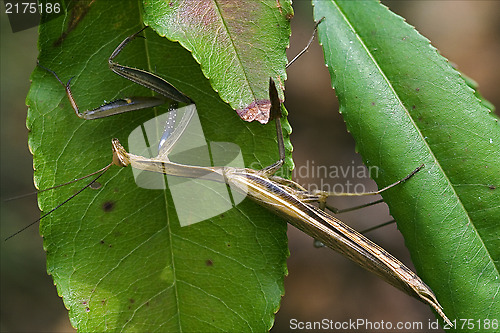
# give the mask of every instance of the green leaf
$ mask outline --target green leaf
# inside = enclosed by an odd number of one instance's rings
[[[219,1],[211,0],[201,1],[181,0],[168,2],[156,0],[154,1],[145,1],[145,22],[161,35],[178,42],[192,52],[195,59],[200,63],[205,76],[209,78],[214,89],[219,92],[222,99],[230,104],[244,120],[251,121],[256,120],[264,124],[268,122],[270,105],[268,87],[269,78],[272,77],[279,87],[280,99],[284,98],[282,92],[286,78],[285,66],[288,62],[284,52],[288,44],[290,33],[289,19],[294,15],[289,1],[267,0],[263,1],[247,0],[243,1],[239,0]]]
[[[348,129],[353,135],[365,162],[370,167],[377,167],[378,173],[372,173],[380,188],[402,178],[422,163],[426,166],[407,182],[383,194],[411,252],[412,258],[419,274],[433,290],[451,320],[470,319],[484,323],[497,317],[500,312],[500,277],[499,270],[500,248],[500,129],[498,121],[482,103],[458,72],[412,27],[376,1],[318,1],[313,1],[315,19],[326,18],[319,26],[319,38]],[[482,326],[487,331],[492,331],[494,326]]]
[[[264,331],[270,328],[282,294],[287,255],[286,224],[269,212],[246,200],[234,208],[208,220],[184,227],[180,227],[170,191],[148,190],[136,186],[131,168],[112,167],[100,180],[102,189],[86,191],[42,220],[40,228],[47,254],[47,267],[69,312],[72,324],[81,331]],[[137,1],[98,1],[73,3],[66,14],[41,24],[39,38],[40,64],[55,71],[64,82],[73,76],[71,84],[74,96],[81,110],[92,109],[106,101],[129,96],[149,96],[151,92],[116,75],[108,69],[107,58],[123,39],[142,28],[141,9]],[[29,145],[34,157],[35,183],[41,189],[60,184],[102,168],[111,161],[111,139],[115,137],[125,142],[132,130],[160,113],[166,112],[167,108],[147,109],[98,120],[86,121],[76,117],[62,87],[53,75],[38,67],[32,74],[32,84],[27,100],[29,107],[27,125],[30,130]],[[162,76],[195,101],[207,142],[231,142],[241,147],[245,164],[257,168],[274,163],[278,156],[274,125],[243,122],[212,88],[189,52],[176,43],[170,42],[147,29],[144,38],[137,38],[116,58],[117,62],[154,72]],[[39,194],[39,205],[45,213],[76,192],[84,184],[74,184]],[[189,202],[194,210],[212,199],[193,192]]]

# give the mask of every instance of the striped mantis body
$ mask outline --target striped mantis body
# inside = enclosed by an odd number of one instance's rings
[[[224,183],[239,191],[260,205],[274,212],[299,229],[352,260],[362,267],[378,275],[388,283],[428,304],[451,326],[449,321],[432,291],[417,275],[385,250],[339,220],[313,205],[314,202],[324,202],[329,193],[309,193],[297,183],[274,175],[282,167],[285,156],[285,152],[279,117],[281,107],[274,82],[269,85],[272,114],[275,118],[280,158],[277,162],[261,170],[247,168],[221,167],[208,167],[182,164],[171,161],[169,155],[184,132],[193,114],[190,110],[183,116],[176,128],[171,128],[172,123],[168,122],[159,144],[158,155],[152,159],[128,153],[116,138],[112,140],[113,154],[113,162],[101,171],[105,172],[112,164],[124,167],[129,165],[137,169],[173,176],[208,179],[215,182]],[[191,99],[161,78],[149,72],[117,64],[113,60],[129,42],[138,35],[134,34],[123,41],[109,57],[109,66],[114,72],[134,82],[142,85],[160,94],[165,97],[135,97],[117,100],[90,111],[80,111],[71,93],[69,82],[65,84],[58,79],[64,87],[73,108],[79,117],[85,119],[96,119],[143,108],[153,107],[165,103],[168,99],[187,104],[192,103]]]

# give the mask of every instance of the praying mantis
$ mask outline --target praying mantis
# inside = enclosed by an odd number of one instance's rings
[[[192,113],[186,113],[177,127],[163,133],[158,156],[154,158],[147,158],[127,152],[117,139],[112,139],[113,155],[113,162],[101,170],[101,176],[112,165],[123,167],[130,165],[134,168],[169,175],[194,178],[204,177],[216,182],[224,183],[244,193],[247,197],[284,218],[293,225],[354,261],[364,268],[375,273],[394,286],[430,305],[447,323],[451,325],[433,293],[418,276],[386,251],[334,217],[317,208],[311,203],[318,202],[323,203],[328,193],[309,193],[297,183],[274,175],[281,167],[286,156],[281,129],[280,118],[281,107],[274,82],[270,80],[269,87],[272,112],[274,116],[278,142],[279,160],[268,167],[258,170],[247,168],[195,166],[171,162],[169,154],[185,131]],[[152,73],[117,64],[114,60],[127,44],[136,37],[137,33],[123,40],[109,58],[110,68],[116,73],[134,82],[142,85],[180,103],[191,104],[192,100],[160,77]],[[71,105],[79,117],[85,119],[96,119],[130,111],[159,105],[165,102],[164,97],[127,98],[108,103],[94,110],[80,111],[70,89],[70,83],[65,84],[52,72],[64,87]],[[421,168],[420,166],[406,178],[396,183],[403,182]],[[173,124],[167,122],[167,129]]]

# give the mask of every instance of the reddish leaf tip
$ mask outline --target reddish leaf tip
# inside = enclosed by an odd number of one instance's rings
[[[249,122],[256,120],[263,124],[265,124],[269,121],[270,115],[271,102],[267,98],[262,100],[254,100],[253,102],[243,109],[237,109],[236,111],[240,117],[242,119]]]

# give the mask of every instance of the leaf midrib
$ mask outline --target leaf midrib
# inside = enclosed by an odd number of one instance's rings
[[[168,251],[170,255],[173,278],[173,283],[172,287],[174,294],[177,321],[177,325],[179,329],[179,333],[183,331],[182,327],[180,307],[180,300],[178,286],[177,282],[178,282],[176,266],[175,257],[175,253],[173,245],[173,231],[171,227],[171,222],[169,211],[168,198],[166,190],[163,190],[163,195],[165,207],[165,220],[166,224],[165,227],[168,237]],[[149,47],[147,38],[144,38],[144,50],[147,63],[147,70],[153,73],[154,69],[151,63],[151,59]],[[156,107],[154,108],[155,120],[158,115],[158,108]],[[141,22],[143,22],[142,13],[140,10]],[[154,94],[152,90],[150,90],[150,95],[153,96]],[[166,181],[165,184],[169,184]]]

